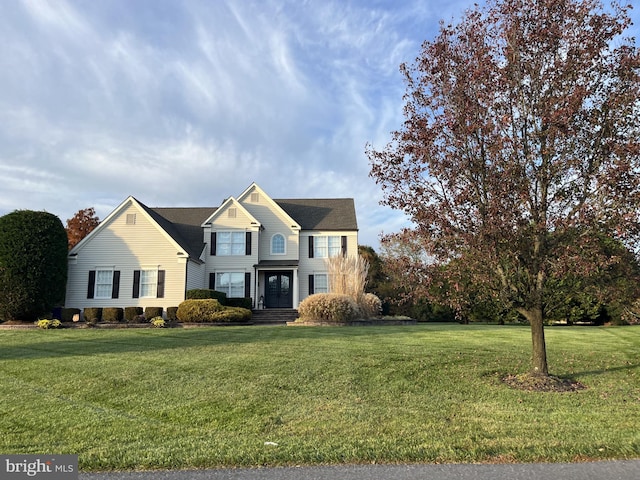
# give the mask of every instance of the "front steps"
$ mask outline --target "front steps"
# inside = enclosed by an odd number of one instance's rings
[[[252,323],[257,325],[262,324],[279,324],[286,325],[286,323],[295,321],[298,317],[298,313],[296,309],[259,309],[252,311]]]

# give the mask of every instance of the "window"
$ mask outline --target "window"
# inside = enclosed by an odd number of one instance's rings
[[[271,240],[271,254],[286,254],[285,245],[286,244],[284,235],[278,233],[273,236]]]
[[[89,271],[87,294],[87,299],[99,299],[118,298],[119,290],[120,270],[115,270],[111,267],[99,267],[95,270]]]
[[[233,218],[233,219],[237,218],[237,209],[235,208],[229,208],[228,211],[228,218]]]
[[[250,194],[250,201],[253,203],[259,203],[260,199],[260,197],[259,193],[255,192]]]
[[[156,297],[157,279],[157,269],[153,269],[151,270],[141,270],[140,281],[140,297]]]
[[[95,287],[95,298],[100,299],[112,298],[113,278],[113,270],[96,270]]]
[[[157,267],[140,270],[134,270],[133,275],[133,287],[132,298],[164,298],[165,270],[159,270]]]
[[[216,249],[216,254],[221,256],[240,255],[245,255],[245,232],[217,232]]]
[[[127,214],[126,217],[126,224],[129,225],[135,225],[136,223],[136,214]]]
[[[223,272],[221,273],[216,273],[215,290],[226,293],[227,297],[232,298],[240,298],[244,296],[245,292],[245,272]]]
[[[314,236],[314,243],[313,258],[326,258],[340,255],[342,249],[341,238],[340,236]]]
[[[329,293],[328,282],[328,274],[314,274],[314,293]]]

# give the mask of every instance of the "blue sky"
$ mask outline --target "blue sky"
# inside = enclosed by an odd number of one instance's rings
[[[475,2],[463,0],[378,1],[282,0],[1,0],[0,9],[0,216],[16,209],[46,210],[59,216],[63,223],[80,209],[93,206],[101,219],[130,194],[149,206],[218,206],[227,196],[237,196],[255,181],[273,198],[354,197],[360,226],[360,243],[377,247],[379,233],[396,231],[407,222],[402,214],[380,206],[381,192],[369,175],[369,165],[364,150],[368,142],[381,149],[389,140],[391,131],[401,127],[404,85],[398,66],[417,57],[422,41],[436,36],[439,20],[456,19]]]

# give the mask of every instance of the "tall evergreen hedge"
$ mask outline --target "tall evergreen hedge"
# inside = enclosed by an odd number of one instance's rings
[[[66,290],[68,241],[64,227],[59,218],[50,213],[25,210],[18,210],[0,217],[0,320],[34,320],[39,316],[51,312],[54,305],[63,303]]]

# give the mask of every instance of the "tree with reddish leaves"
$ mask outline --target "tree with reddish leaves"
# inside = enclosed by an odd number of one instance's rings
[[[442,25],[436,39],[425,43],[414,65],[401,65],[407,84],[404,112],[406,121],[383,150],[367,147],[372,176],[384,191],[384,203],[408,214],[416,226],[401,234],[423,250],[427,259],[409,280],[414,286],[424,284],[421,295],[434,290],[434,279],[447,283],[449,301],[454,307],[464,294],[464,284],[485,285],[485,291],[514,308],[530,322],[532,335],[532,375],[549,376],[544,329],[546,284],[567,274],[594,275],[621,260],[600,249],[602,234],[637,250],[640,228],[640,55],[634,39],[622,37],[630,23],[628,6],[613,5],[605,9],[598,0],[489,0],[486,6],[468,10],[457,25]]]
[[[92,231],[97,227],[100,222],[99,218],[95,215],[95,211],[93,207],[89,207],[78,211],[71,219],[67,219],[66,230],[68,239],[69,249],[71,249],[76,245]]]

